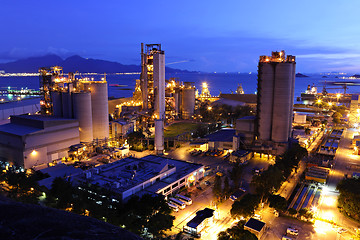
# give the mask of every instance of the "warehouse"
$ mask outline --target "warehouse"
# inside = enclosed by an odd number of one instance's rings
[[[79,122],[74,119],[65,119],[48,116],[32,115],[20,115],[18,116],[11,116],[10,123],[2,125],[0,125],[0,159],[9,163],[26,168],[30,168],[41,165],[45,166],[55,160],[68,156],[68,147],[80,143],[79,132]]]

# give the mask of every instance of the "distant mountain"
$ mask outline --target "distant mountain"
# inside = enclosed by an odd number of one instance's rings
[[[76,55],[69,57],[64,60],[60,57],[56,55],[47,55],[39,57],[33,57],[25,59],[18,60],[13,62],[5,63],[0,63],[0,70],[3,70],[7,73],[35,72],[38,72],[39,67],[48,67],[57,65],[63,67],[64,73],[71,72],[83,72],[108,73],[131,72],[140,72],[141,70],[140,65],[124,65],[120,63],[103,60],[96,59],[86,58]],[[186,73],[190,71],[165,67],[166,73]]]
[[[310,77],[308,76],[300,73],[296,73],[296,75],[294,76],[299,77]]]

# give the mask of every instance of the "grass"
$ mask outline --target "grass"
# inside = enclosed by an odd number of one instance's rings
[[[178,122],[167,126],[164,130],[164,137],[175,137],[185,132],[189,132],[195,130],[199,124],[200,123],[182,122]]]

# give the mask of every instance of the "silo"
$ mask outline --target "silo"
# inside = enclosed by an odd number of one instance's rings
[[[274,92],[274,100],[273,117],[272,136],[272,140],[276,142],[287,142],[289,137],[289,128],[290,124],[289,121],[292,116],[292,112],[291,111],[293,102],[291,90],[293,83],[292,75],[293,71],[293,63],[282,63],[276,65]]]
[[[91,93],[89,92],[77,92],[79,93],[74,93],[72,94],[73,100],[73,106],[74,118],[78,120],[79,122],[80,141],[83,142],[91,142],[93,139],[93,129],[92,114],[91,97]]]
[[[258,129],[259,139],[267,141],[271,139],[271,134],[273,103],[273,96],[274,76],[275,72],[274,69],[276,63],[267,63],[259,62],[258,85],[258,104],[257,108],[258,120]]]
[[[53,91],[50,93],[53,106],[53,115],[57,117],[62,117],[62,99],[61,92],[55,91]]]
[[[65,118],[73,118],[72,109],[71,93],[67,92],[63,92],[61,93],[62,103],[62,116]]]
[[[108,101],[108,95],[107,82],[91,82],[89,86],[91,93],[92,120],[93,128],[93,139],[103,139],[109,137],[109,124]]]
[[[156,154],[163,154],[164,148],[164,120],[162,119],[156,119],[154,120],[155,126],[155,148]]]
[[[189,82],[185,82],[185,85],[182,91],[182,96],[182,118],[185,119],[189,119],[193,116],[194,112],[195,104],[195,86],[191,85],[193,84]]]

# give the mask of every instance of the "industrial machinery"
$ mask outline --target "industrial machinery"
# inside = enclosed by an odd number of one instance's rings
[[[105,77],[99,81],[87,78],[75,78],[75,74],[69,73],[67,77],[63,76],[62,67],[57,66],[49,68],[40,68],[40,90],[42,94],[41,105],[41,113],[44,115],[52,115],[57,117],[77,119],[79,121],[80,139],[81,142],[90,142],[96,139],[103,139],[109,137],[108,97],[106,77]]]

